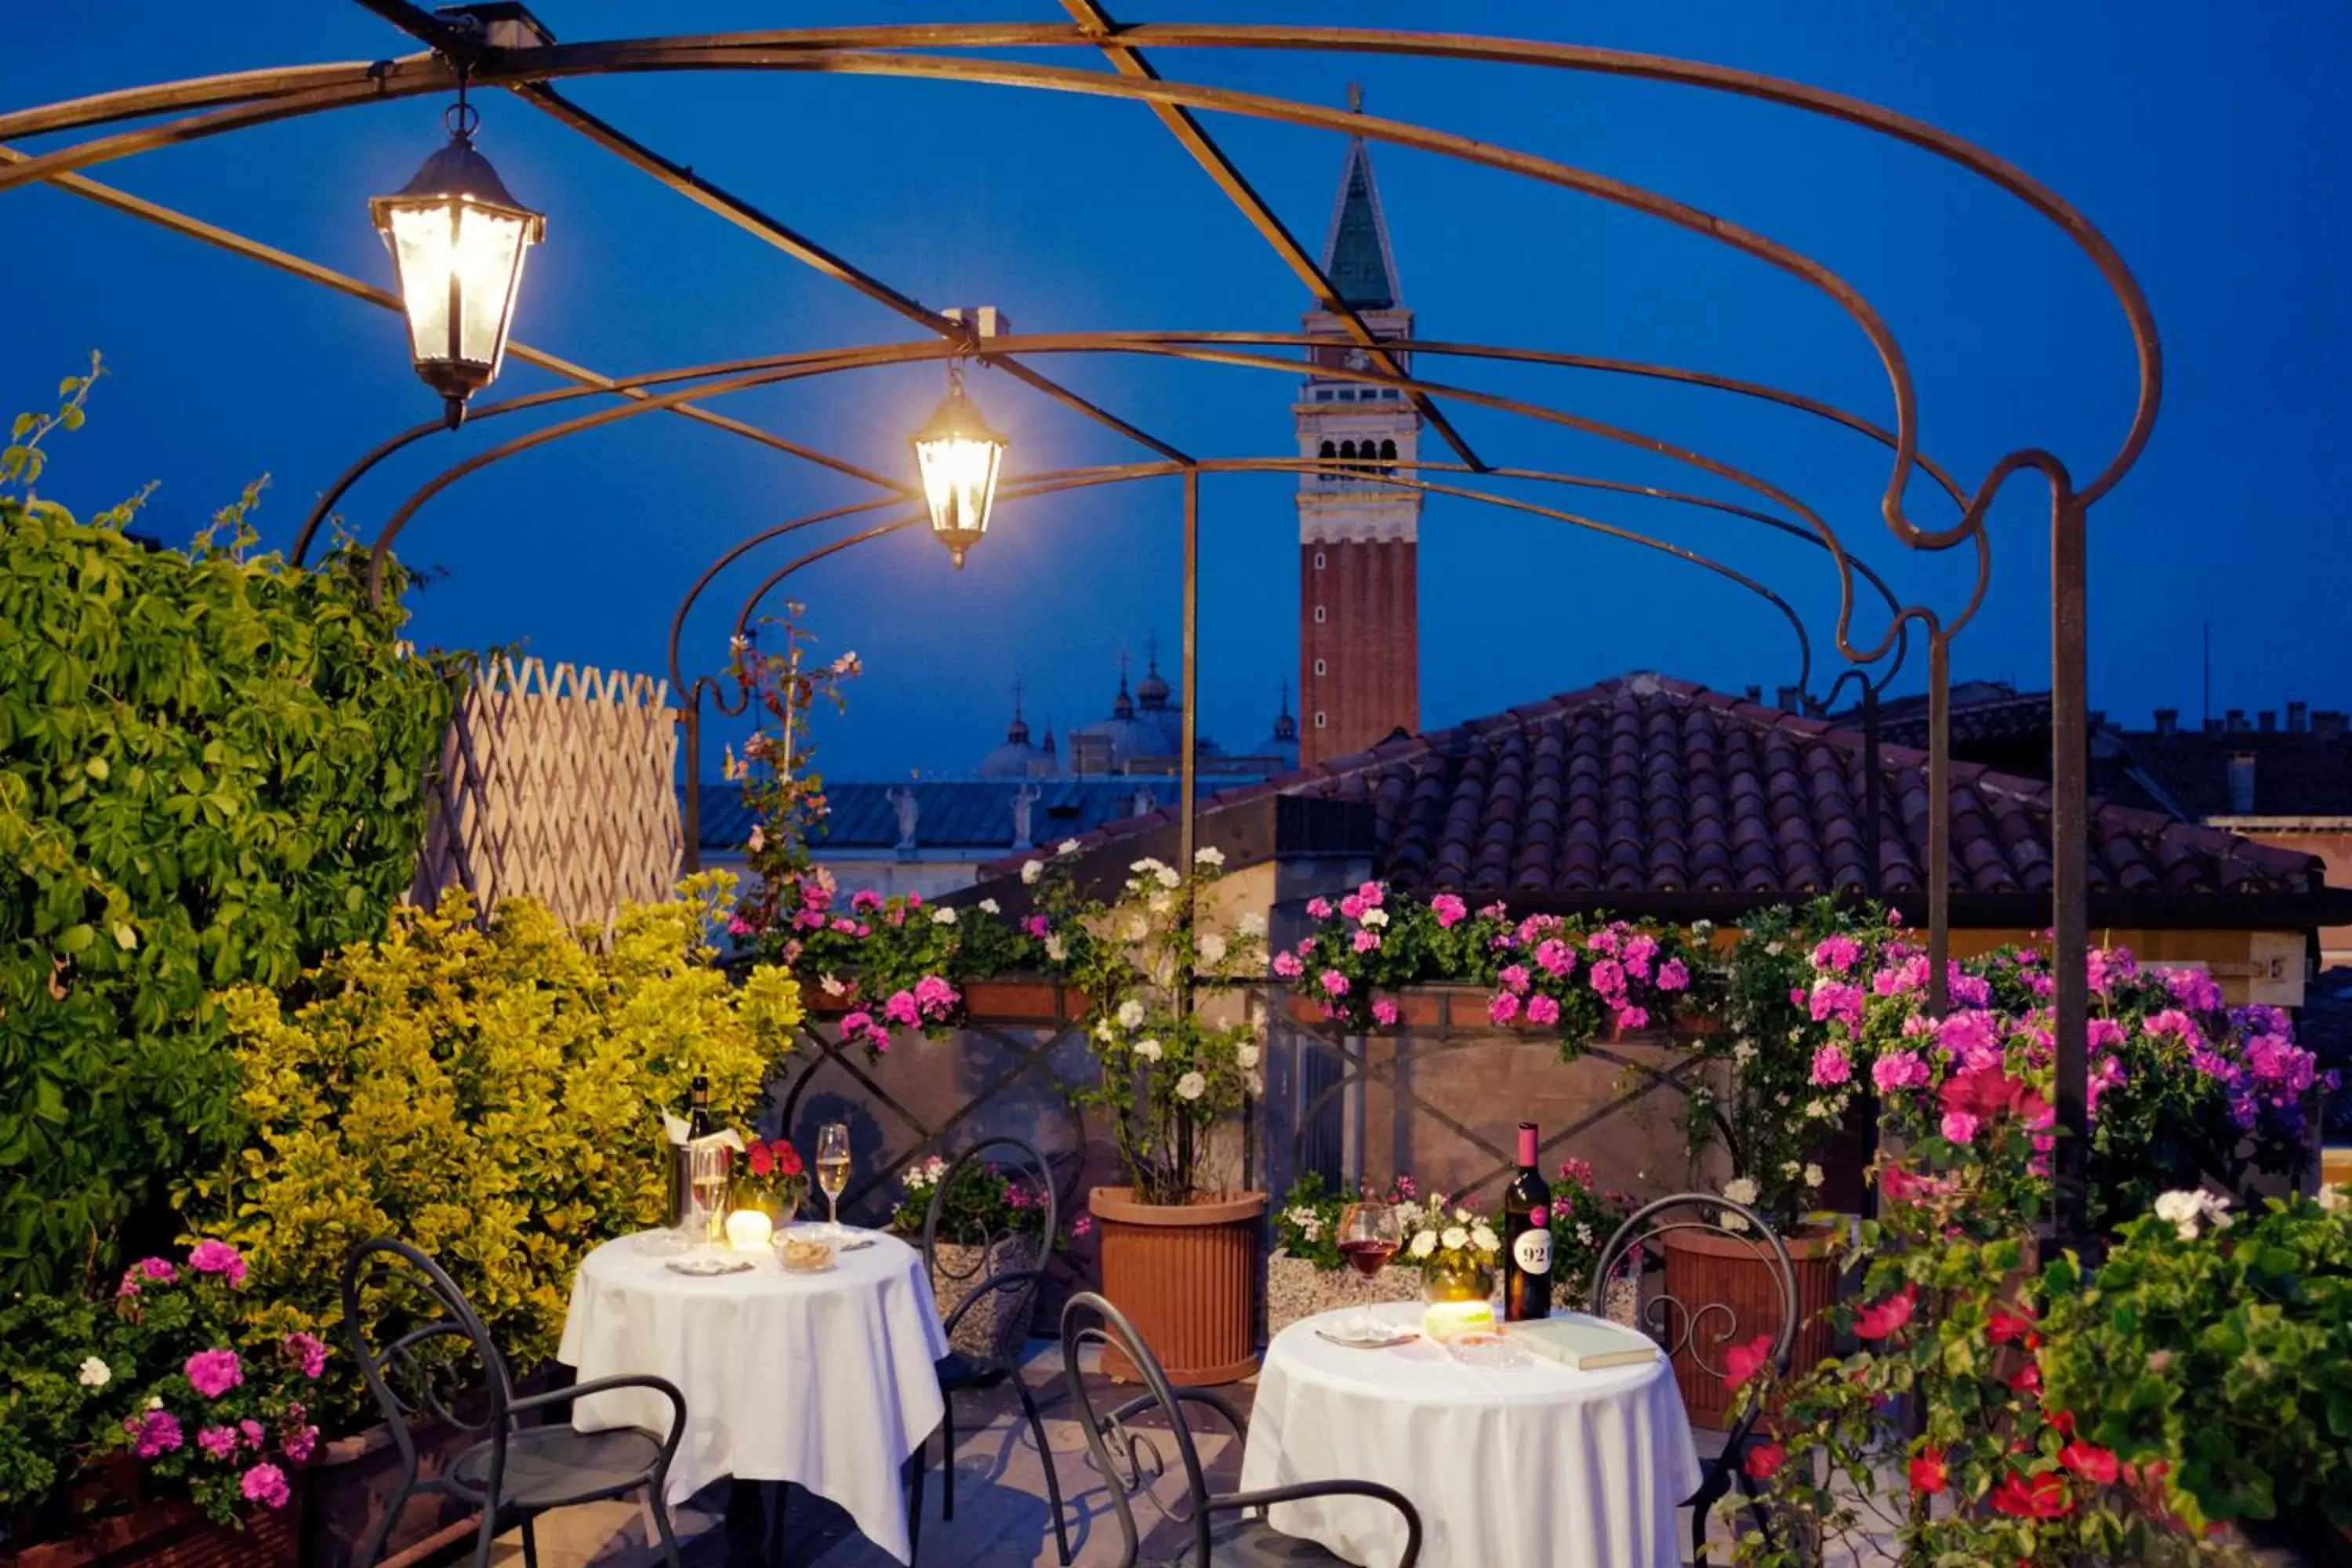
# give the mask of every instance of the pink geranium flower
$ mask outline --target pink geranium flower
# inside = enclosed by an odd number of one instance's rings
[[[1326,994],[1334,997],[1347,994],[1350,988],[1350,983],[1345,974],[1335,969],[1326,969],[1319,978],[1319,984]]]
[[[242,1494],[247,1500],[259,1502],[271,1509],[282,1509],[290,1499],[290,1487],[283,1470],[274,1464],[261,1463],[254,1466],[244,1474],[241,1485]]]
[[[180,1447],[184,1442],[183,1430],[177,1418],[166,1410],[151,1410],[125,1420],[124,1428],[133,1437],[135,1453],[142,1458],[152,1458]]]
[[[281,1446],[288,1458],[298,1464],[306,1463],[315,1450],[319,1436],[319,1428],[314,1425],[305,1425],[291,1431],[283,1438]]]
[[[299,1365],[305,1376],[317,1379],[323,1373],[328,1352],[326,1344],[316,1336],[302,1331],[287,1334],[281,1342],[281,1351],[288,1358]]]
[[[186,1360],[184,1370],[190,1383],[198,1393],[208,1398],[216,1398],[243,1382],[241,1363],[235,1350],[221,1349],[196,1352]]]
[[[1525,1008],[1526,1018],[1531,1023],[1544,1027],[1553,1025],[1559,1021],[1560,1010],[1558,1001],[1548,994],[1538,994],[1528,998]]]
[[[1498,978],[1501,984],[1514,994],[1524,995],[1529,988],[1531,982],[1530,973],[1524,964],[1511,964],[1500,970]]]
[[[1275,954],[1271,963],[1272,971],[1277,975],[1288,979],[1295,979],[1303,973],[1303,963],[1297,955],[1286,950]]]
[[[1448,929],[1468,916],[1467,907],[1463,900],[1454,894],[1439,894],[1432,899],[1430,905],[1442,929]]]
[[[207,1455],[215,1458],[224,1458],[235,1454],[239,1445],[238,1434],[236,1429],[228,1426],[212,1426],[200,1430],[196,1438],[197,1446]]]
[[[1382,945],[1379,931],[1367,928],[1360,928],[1351,936],[1351,945],[1354,952],[1360,953],[1377,950]]]
[[[1547,938],[1537,946],[1534,955],[1537,964],[1549,973],[1556,976],[1567,974],[1576,963],[1574,952],[1567,944],[1557,938]]]
[[[1670,959],[1659,968],[1655,983],[1661,990],[1672,992],[1686,989],[1690,981],[1686,966],[1680,958]]]
[[[1509,992],[1497,992],[1490,1000],[1489,1006],[1490,1019],[1498,1024],[1510,1023],[1518,1016],[1521,1004],[1518,996]]]
[[[1955,1110],[1947,1112],[1941,1117],[1940,1129],[1943,1137],[1955,1143],[1965,1144],[1971,1143],[1979,1127],[1979,1118],[1968,1112]]]
[[[1327,899],[1320,897],[1310,899],[1306,907],[1306,912],[1310,918],[1319,920],[1328,919],[1333,912],[1332,906]]]
[[[198,1243],[189,1254],[189,1265],[199,1272],[221,1275],[233,1286],[241,1286],[247,1276],[247,1267],[238,1249],[225,1242],[207,1238]]]
[[[1833,1043],[1821,1047],[1813,1056],[1811,1067],[1811,1081],[1817,1086],[1833,1086],[1848,1082],[1852,1075],[1852,1064],[1843,1047]]]
[[[1392,1026],[1399,1021],[1400,1011],[1396,1002],[1388,998],[1380,998],[1371,1005],[1371,1013],[1376,1022],[1384,1026]]]

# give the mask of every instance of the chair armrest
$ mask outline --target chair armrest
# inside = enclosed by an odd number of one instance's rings
[[[1224,1418],[1237,1440],[1246,1442],[1246,1423],[1234,1405],[1222,1396],[1205,1388],[1178,1385],[1170,1391],[1178,1402],[1205,1405]],[[1147,1393],[1130,1400],[1105,1416],[1107,1422],[1119,1422],[1158,1404],[1156,1395]]]
[[[1042,1281],[1045,1277],[1044,1270],[1037,1268],[1006,1270],[988,1277],[977,1284],[961,1298],[945,1319],[942,1327],[945,1333],[951,1336],[966,1313],[982,1298],[995,1291],[1010,1289]]]
[[[1414,1568],[1422,1544],[1423,1526],[1417,1509],[1406,1497],[1391,1488],[1376,1482],[1342,1479],[1295,1483],[1248,1492],[1211,1496],[1204,1505],[1211,1510],[1246,1510],[1276,1503],[1333,1496],[1356,1496],[1386,1503],[1402,1514],[1407,1528],[1407,1544],[1397,1568]]]
[[[652,1390],[667,1397],[672,1407],[672,1419],[663,1449],[666,1456],[674,1450],[681,1436],[687,1415],[685,1396],[672,1382],[651,1374],[618,1374],[510,1401],[508,1405],[509,1415],[563,1404],[611,1391],[632,1388]]]

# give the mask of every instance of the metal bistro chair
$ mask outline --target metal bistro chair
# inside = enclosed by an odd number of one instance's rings
[[[1605,1311],[1612,1283],[1630,1279],[1637,1296],[1636,1323],[1672,1355],[1681,1353],[1709,1375],[1724,1376],[1723,1352],[1771,1331],[1774,1372],[1786,1373],[1801,1313],[1793,1265],[1784,1242],[1757,1211],[1717,1194],[1684,1193],[1657,1199],[1629,1215],[1605,1246],[1596,1265],[1591,1289],[1595,1312]],[[1769,1287],[1763,1300],[1685,1302],[1663,1292],[1651,1296],[1640,1290],[1643,1274],[1664,1265],[1663,1237],[1676,1231],[1700,1231],[1743,1244],[1767,1267]],[[1693,1509],[1693,1563],[1705,1564],[1706,1520],[1714,1504],[1738,1484],[1760,1528],[1770,1533],[1770,1522],[1741,1459],[1761,1408],[1749,1410],[1727,1432],[1721,1451],[1705,1468],[1700,1487],[1685,1503]],[[1732,1229],[1720,1223],[1725,1215],[1737,1216],[1748,1228]]]
[[[953,1521],[955,1499],[955,1394],[1012,1384],[1018,1394],[1045,1470],[1060,1560],[1066,1566],[1071,1553],[1059,1489],[1038,1406],[1020,1372],[1021,1356],[1048,1257],[1057,1236],[1057,1205],[1051,1165],[1035,1145],[1013,1136],[993,1136],[977,1142],[956,1160],[934,1188],[926,1215],[922,1248],[928,1275],[944,1294],[961,1290],[942,1323],[952,1348],[936,1365],[942,1396],[942,1520]],[[1024,1267],[998,1268],[1006,1247],[1027,1239],[1028,1227],[987,1229],[955,1223],[948,1214],[950,1200],[961,1182],[1003,1173],[1039,1194],[1036,1248]],[[978,1341],[969,1333],[961,1348],[951,1342],[982,1301],[993,1301],[992,1331]],[[942,1255],[942,1247],[960,1247],[973,1258],[970,1263],[952,1262]],[[1005,1157],[985,1160],[992,1150]],[[917,1487],[922,1462],[918,1450]]]
[[[1170,1471],[1161,1439],[1173,1447],[1187,1486],[1185,1506],[1166,1517],[1190,1529],[1190,1546],[1175,1562],[1192,1568],[1273,1568],[1279,1564],[1341,1565],[1345,1561],[1315,1542],[1282,1534],[1249,1513],[1274,1503],[1334,1496],[1363,1496],[1392,1506],[1405,1521],[1406,1544],[1397,1568],[1415,1568],[1423,1539],[1423,1521],[1411,1500],[1389,1487],[1368,1481],[1341,1479],[1305,1482],[1240,1493],[1211,1494],[1186,1418],[1186,1405],[1202,1405],[1223,1418],[1237,1443],[1246,1443],[1245,1425],[1233,1405],[1207,1389],[1172,1387],[1152,1352],[1120,1312],[1099,1295],[1080,1292],[1068,1300],[1062,1315],[1062,1347],[1069,1397],[1084,1426],[1092,1459],[1105,1479],[1124,1539],[1118,1568],[1136,1568],[1141,1543],[1132,1498],[1148,1491]],[[1097,1414],[1081,1366],[1081,1352],[1088,1343],[1117,1347],[1136,1368],[1147,1391],[1106,1414]],[[1137,1416],[1154,1411],[1166,1418],[1166,1427],[1130,1426]]]
[[[679,1553],[663,1495],[664,1483],[687,1418],[684,1396],[667,1381],[649,1375],[619,1375],[528,1397],[515,1397],[506,1364],[459,1288],[432,1258],[406,1242],[381,1237],[353,1247],[342,1274],[345,1337],[401,1454],[404,1483],[355,1558],[356,1568],[374,1568],[391,1529],[412,1497],[439,1491],[481,1510],[474,1556],[476,1568],[487,1565],[502,1515],[519,1515],[527,1568],[539,1568],[532,1517],[547,1510],[620,1496],[641,1488],[670,1568],[679,1568]],[[666,1436],[628,1427],[584,1434],[567,1424],[523,1426],[519,1418],[586,1395],[619,1388],[650,1389],[667,1398],[673,1412]],[[361,1304],[363,1285],[390,1281],[407,1270],[422,1276],[420,1291],[437,1316],[374,1351],[366,1342]],[[422,1416],[484,1436],[436,1477],[420,1481],[415,1423]]]

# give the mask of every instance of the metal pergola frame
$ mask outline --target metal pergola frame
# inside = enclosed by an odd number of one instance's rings
[[[667,652],[688,734],[689,813],[695,811],[700,704],[707,692],[721,713],[741,713],[712,677],[685,679],[679,648],[690,612],[719,574],[755,548],[806,528],[898,507],[911,509],[806,551],[768,575],[744,601],[734,626],[748,628],[762,598],[799,568],[921,521],[907,482],[710,409],[709,402],[738,391],[851,369],[975,357],[1153,454],[1150,460],[1009,479],[1004,500],[1161,477],[1181,479],[1184,572],[1181,836],[1187,860],[1194,840],[1199,513],[1204,472],[1317,472],[1525,511],[1664,552],[1722,574],[1780,609],[1799,639],[1801,689],[1811,682],[1811,644],[1802,620],[1773,589],[1702,552],[1586,516],[1454,482],[1483,478],[1578,487],[1715,511],[1806,539],[1832,557],[1841,594],[1833,645],[1850,666],[1828,689],[1859,682],[1866,715],[1906,657],[1914,623],[1926,634],[1929,691],[1929,912],[1931,1007],[1944,1007],[1950,902],[1949,644],[1982,605],[1990,580],[1990,509],[2013,476],[2037,474],[2050,496],[2053,662],[2053,918],[2062,1232],[2082,1234],[2087,1005],[2086,541],[2089,509],[2121,479],[2147,444],[2160,397],[2161,360],[2152,311],[2123,258],[2085,216],[2021,170],[1938,128],[1851,97],[1733,68],[1623,51],[1458,34],[1289,25],[1120,24],[1096,0],[1062,0],[1070,21],[840,26],[498,47],[470,17],[430,13],[403,0],[359,0],[425,47],[398,59],[266,68],[125,89],[0,114],[0,193],[37,181],[389,310],[401,301],[371,284],[101,183],[85,171],[126,156],[300,116],[473,87],[502,89],[700,206],[903,317],[928,338],[614,377],[517,342],[509,352],[572,384],[478,407],[476,420],[608,395],[614,405],[541,428],[455,464],[407,498],[374,538],[372,582],[407,521],[441,489],[507,457],[647,412],[688,417],[875,486],[879,498],[801,515],[741,540],[706,568],[673,616]],[[572,78],[677,70],[763,70],[898,77],[1130,100],[1149,109],[1367,358],[1362,371],[1318,367],[1317,374],[1395,389],[1454,454],[1381,476],[1301,457],[1195,458],[1078,395],[1030,363],[1055,354],[1130,354],[1297,374],[1301,363],[1267,351],[1330,341],[1301,333],[1100,331],[982,338],[972,322],[932,310],[573,102],[553,84]],[[1164,78],[1148,50],[1303,51],[1450,59],[1631,78],[1774,104],[1885,135],[1960,166],[2053,224],[2093,263],[2123,310],[2137,363],[2137,400],[2117,449],[2084,485],[2055,454],[2032,447],[2007,455],[1969,489],[1921,455],[1914,386],[1898,342],[1865,298],[1836,272],[1798,250],[1655,192],[1574,166],[1412,122]],[[1381,338],[1336,288],[1201,121],[1201,112],[1234,114],[1406,146],[1599,198],[1670,223],[1780,268],[1827,296],[1859,327],[1885,372],[1895,412],[1891,428],[1795,392],[1698,371],[1501,345]],[[1975,549],[1975,586],[1958,614],[1903,603],[1821,516],[1782,488],[1682,445],[1549,405],[1426,379],[1407,366],[1421,354],[1626,374],[1756,398],[1844,426],[1890,450],[1881,519],[1907,550]],[[1609,478],[1489,464],[1446,418],[1446,403],[1484,407],[1579,431],[1686,465],[1760,497],[1773,510]],[[361,458],[320,500],[294,549],[299,563],[334,506],[378,463],[444,427],[438,419],[395,435]],[[1913,520],[1906,504],[1915,469],[1943,492],[1958,516],[1938,528]],[[1852,638],[1858,577],[1887,603],[1886,631],[1868,647]],[[1082,49],[1111,68],[1098,72],[971,51]],[[23,137],[88,131],[169,117],[31,154],[4,143]],[[1866,754],[1873,819],[1883,786],[1874,732]]]

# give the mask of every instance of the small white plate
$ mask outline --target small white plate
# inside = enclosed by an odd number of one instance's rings
[[[1408,1343],[1422,1337],[1417,1330],[1402,1325],[1379,1324],[1370,1335],[1358,1335],[1349,1331],[1349,1325],[1343,1323],[1335,1327],[1318,1326],[1314,1331],[1318,1337],[1344,1348],[1375,1350]]]
[[[692,1278],[714,1278],[751,1271],[755,1267],[751,1259],[710,1256],[698,1256],[667,1261],[665,1267],[669,1270]]]

